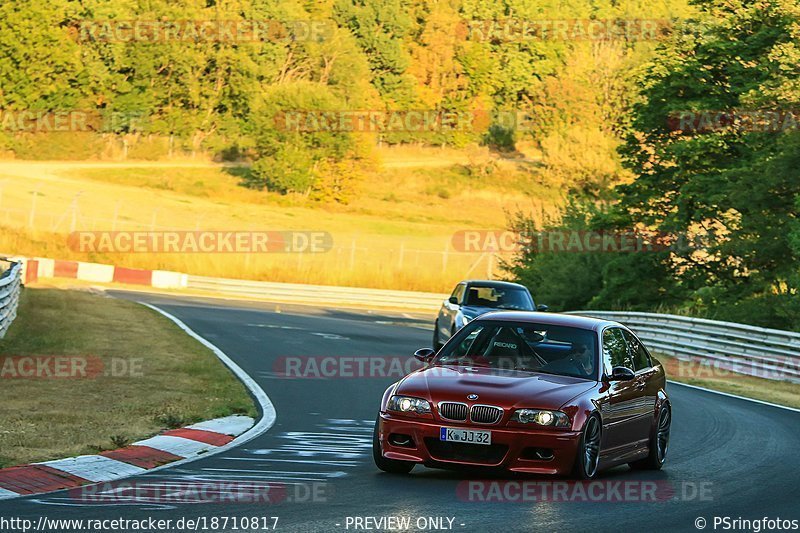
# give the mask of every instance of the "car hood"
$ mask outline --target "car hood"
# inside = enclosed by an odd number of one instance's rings
[[[576,396],[593,388],[595,382],[577,378],[547,374],[481,367],[444,365],[428,367],[411,373],[399,383],[395,393],[427,399],[435,403],[442,401],[468,402],[467,395],[478,394],[477,403],[495,405],[506,407],[532,407],[557,409]]]

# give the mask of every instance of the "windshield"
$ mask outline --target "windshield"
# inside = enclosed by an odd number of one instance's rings
[[[451,342],[440,351],[432,362],[436,365],[464,365],[536,372],[591,379],[595,379],[598,360],[597,340],[593,331],[576,328],[521,322],[479,320],[470,323],[460,330]]]
[[[515,310],[533,310],[532,302],[526,290],[513,288],[509,289],[504,288],[471,286],[468,291],[463,305],[470,306]]]

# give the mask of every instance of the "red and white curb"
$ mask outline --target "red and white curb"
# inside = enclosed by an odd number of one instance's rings
[[[87,455],[8,468],[0,470],[0,500],[34,494],[39,494],[78,487],[89,484],[114,480],[172,467],[216,454],[244,443],[264,433],[276,422],[276,411],[269,398],[260,386],[221,350],[195,332],[174,316],[152,305],[143,304],[170,319],[189,335],[208,348],[241,380],[259,405],[262,415],[258,422],[249,417],[236,415],[204,422],[178,429],[170,430],[151,438],[136,442],[124,448],[103,452],[98,455]]]
[[[141,474],[157,467],[181,460],[203,456],[233,441],[235,437],[253,427],[255,420],[245,416],[230,416],[182,428],[167,431],[160,435],[141,441],[120,449],[103,452],[98,455],[87,455],[8,468],[0,470],[0,499],[15,497],[77,487],[93,483],[109,481]]]
[[[132,284],[148,286],[156,288],[175,289],[186,287],[188,278],[186,274],[168,271],[127,268],[112,265],[66,260],[58,260],[36,257],[34,258],[20,258],[23,263],[23,279],[26,284],[36,282],[40,278],[65,278],[92,282]]]

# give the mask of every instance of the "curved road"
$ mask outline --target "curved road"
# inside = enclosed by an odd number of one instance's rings
[[[669,384],[674,420],[668,463],[659,473],[634,472],[623,466],[606,473],[601,478],[610,492],[623,481],[656,482],[658,501],[612,501],[551,501],[470,501],[461,488],[475,480],[503,489],[512,498],[519,493],[507,491],[520,478],[507,478],[504,486],[478,474],[416,468],[410,476],[399,477],[377,472],[371,457],[371,429],[382,392],[396,377],[309,379],[286,378],[276,375],[289,356],[397,356],[399,361],[430,342],[430,324],[426,317],[390,312],[343,311],[281,306],[282,312],[276,312],[276,305],[115,293],[121,297],[144,300],[171,313],[228,354],[265,389],[277,410],[277,422],[268,432],[228,452],[127,480],[140,486],[201,481],[227,483],[272,482],[284,487],[286,498],[279,503],[195,503],[119,501],[104,504],[84,503],[64,491],[37,497],[0,501],[0,517],[40,518],[170,518],[279,516],[277,531],[354,531],[354,517],[408,517],[415,531],[417,518],[443,517],[454,531],[543,531],[566,530],[619,531],[694,531],[697,517],[707,519],[706,530],[713,530],[713,516],[759,520],[763,517],[800,520],[798,492],[800,413]],[[523,478],[527,483],[554,481],[541,478]],[[207,530],[236,531],[231,525]],[[257,527],[237,531],[264,531]]]

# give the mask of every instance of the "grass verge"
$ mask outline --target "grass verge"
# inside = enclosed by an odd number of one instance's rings
[[[0,467],[59,458],[113,449],[158,433],[166,429],[233,414],[256,415],[255,407],[245,388],[212,353],[160,314],[135,303],[79,291],[27,288],[23,293],[17,318],[5,339],[0,340],[0,385],[3,391],[3,408],[0,412]],[[20,370],[27,370],[18,359],[25,356],[69,356],[69,366],[86,364],[85,371],[66,372],[70,377],[19,377]]]
[[[800,408],[800,384],[738,374],[721,369],[714,366],[706,366],[690,361],[684,361],[659,353],[658,358],[664,366],[668,379],[679,382],[737,395],[795,408]]]

